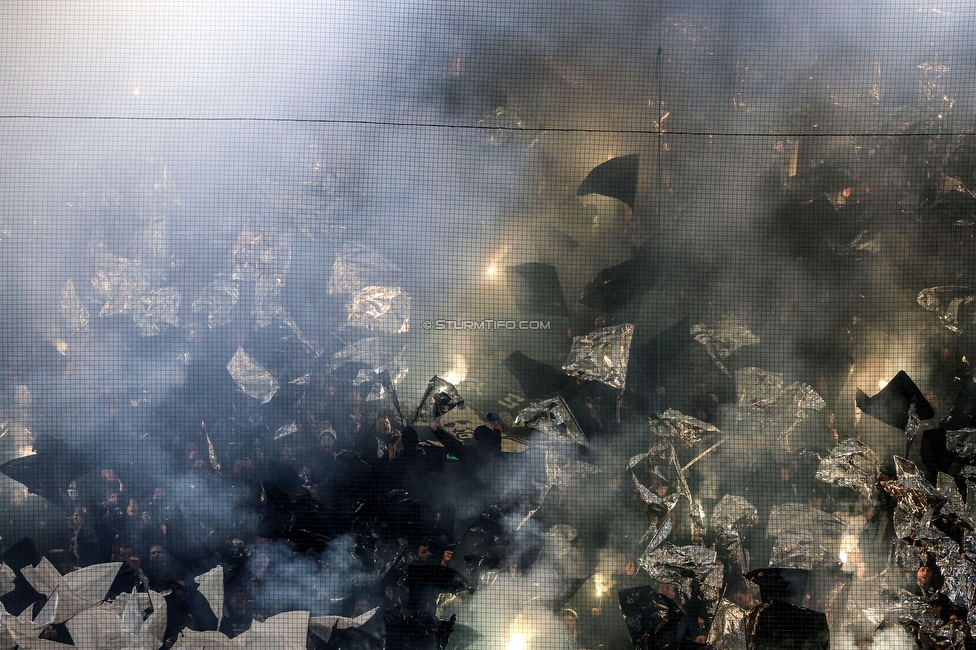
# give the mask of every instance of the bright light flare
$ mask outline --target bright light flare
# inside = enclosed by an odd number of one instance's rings
[[[511,631],[510,639],[506,647],[506,650],[527,650],[528,646],[525,637],[520,633],[516,631]]]
[[[842,550],[839,554],[839,558],[840,562],[845,563],[849,562],[848,561],[848,556],[846,552]]]
[[[456,386],[466,379],[468,368],[465,358],[461,355],[454,355],[454,367],[444,375],[444,380]]]
[[[882,390],[887,386],[888,382],[887,380],[883,379],[879,379],[878,382],[878,387],[881,391]]]
[[[511,247],[511,244],[506,244],[496,251],[487,261],[487,265],[485,268],[485,276],[489,278],[494,278],[499,276],[499,265],[502,264]]]

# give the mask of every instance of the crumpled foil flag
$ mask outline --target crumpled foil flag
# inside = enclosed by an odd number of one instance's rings
[[[294,433],[298,432],[299,428],[295,422],[290,422],[281,426],[277,429],[275,434],[273,440],[279,440],[279,439],[290,435]]]
[[[656,417],[650,416],[648,419],[651,430],[655,435],[668,439],[676,443],[680,443],[686,447],[691,447],[701,441],[705,435],[720,433],[719,429],[713,425],[683,414],[675,409],[668,409]]]
[[[253,282],[252,314],[255,328],[263,328],[277,321],[290,329],[307,350],[317,355],[323,351],[306,339],[285,306],[281,295],[291,263],[291,242],[294,234],[291,229],[272,227],[263,232],[253,231],[248,228],[243,229],[236,240],[232,252],[235,267],[229,279],[234,282]],[[225,292],[225,296],[214,296],[216,303],[209,306],[216,320],[214,326],[228,315],[232,296],[232,287],[224,284],[213,288],[215,292]]]
[[[964,325],[969,325],[973,322],[959,324],[959,311],[961,307],[971,305],[976,298],[968,287],[960,286],[938,286],[921,290],[917,297],[918,304],[925,309],[936,314],[943,325],[950,330],[958,333],[962,331]]]
[[[931,648],[941,650],[963,650],[966,646],[965,642],[967,635],[963,622],[959,620],[943,621],[927,601],[916,596],[905,594],[897,609],[897,621],[911,634],[917,634],[921,643],[920,647]]]
[[[759,339],[748,327],[744,321],[734,315],[726,315],[714,326],[702,323],[693,325],[690,332],[693,337],[706,348],[707,352],[721,369],[727,372],[722,362],[740,348],[758,343]]]
[[[236,281],[253,281],[258,284],[262,282],[274,286],[282,286],[291,261],[291,251],[290,247],[291,235],[290,230],[271,227],[267,232],[260,232],[246,228],[241,231],[236,240],[232,250],[234,265],[232,279]]]
[[[821,460],[815,478],[828,484],[844,486],[856,491],[872,502],[876,499],[878,491],[878,480],[880,472],[880,462],[873,450],[857,438],[847,438],[831,449],[828,455]]]
[[[747,500],[740,496],[727,494],[715,505],[710,521],[715,533],[717,543],[724,548],[728,558],[736,567],[737,572],[745,573],[749,571],[749,558],[743,546],[742,539],[743,529],[751,527],[759,523],[758,510]]]
[[[967,646],[966,641],[969,636],[969,630],[968,625],[957,619],[944,622],[938,617],[934,619],[929,619],[921,625],[920,635],[923,639],[927,637],[928,646],[938,650],[964,650]]]
[[[646,460],[650,462],[657,460],[662,461],[667,458],[651,452],[647,452],[633,456],[629,461],[627,465],[640,498],[651,507],[653,513],[659,516],[668,513],[673,510],[681,496],[679,492],[673,492],[662,497],[642,483],[635,472],[635,468]],[[659,466],[654,466],[650,471],[661,479],[663,483],[670,483],[665,475],[667,472]],[[666,450],[669,454],[671,450],[669,446]]]
[[[823,409],[826,405],[823,399],[810,386],[797,382],[785,386],[783,374],[766,371],[760,368],[752,367],[736,371],[735,380],[740,408],[759,414],[763,418],[772,422],[796,424],[806,418],[811,412]]]
[[[479,132],[484,142],[494,145],[499,145],[514,137],[520,145],[528,146],[537,141],[542,130],[538,127],[527,123],[518,105],[503,105],[487,112],[478,121]]]
[[[409,331],[411,297],[399,287],[387,287],[371,285],[356,291],[346,305],[348,325],[360,327],[369,331],[378,331],[390,333],[401,333]]]
[[[704,585],[710,574],[718,567],[715,563],[717,556],[715,551],[702,546],[692,545],[678,547],[670,544],[665,544],[660,548],[647,552],[638,560],[638,564],[653,578],[659,582],[673,585],[686,596],[690,596],[692,580]]]
[[[945,501],[941,508],[942,514],[954,514],[960,517],[964,517],[968,515],[966,511],[966,505],[959,491],[954,478],[951,475],[941,472],[937,472],[936,490]]]
[[[356,362],[367,364],[371,367],[365,374],[359,373],[355,382],[356,386],[366,382],[377,383],[366,397],[367,401],[382,399],[386,392],[380,381],[380,376],[384,371],[388,371],[394,390],[406,376],[409,369],[405,364],[407,347],[398,341],[381,337],[369,337],[356,342],[342,349],[333,356],[332,371],[347,363]]]
[[[976,459],[976,429],[967,428],[946,432],[946,442],[947,450],[956,454],[963,458],[971,461]]]
[[[567,374],[575,378],[601,382],[621,391],[625,385],[634,327],[631,323],[598,329],[584,336],[574,337],[569,357],[562,367]]]
[[[959,545],[947,535],[936,528],[926,526],[917,530],[912,538],[897,540],[893,550],[893,557],[896,565],[905,571],[913,573],[931,560],[941,564],[945,558],[959,553]]]
[[[571,411],[561,396],[550,399],[532,403],[520,411],[517,416],[515,422],[543,432],[557,438],[565,438],[575,443],[588,448],[589,444],[586,437]]]
[[[881,237],[879,233],[873,233],[868,230],[862,230],[856,237],[848,242],[841,243],[830,240],[826,240],[826,244],[831,251],[841,256],[859,257],[863,253],[878,253],[881,249]]]
[[[63,286],[60,297],[60,310],[62,318],[66,326],[74,330],[83,330],[88,327],[90,316],[88,311],[77,294],[72,280],[68,279]]]
[[[553,487],[569,487],[600,471],[597,466],[573,459],[552,449],[547,449],[545,456],[545,466],[548,486]]]
[[[916,530],[913,538],[898,540],[894,549],[894,560],[896,565],[905,572],[914,574],[921,566],[933,563],[937,565],[942,577],[942,585],[936,592],[922,595],[928,603],[943,594],[956,606],[969,610],[976,594],[976,565],[970,559],[976,550],[976,540],[970,534],[963,538],[963,548],[953,539],[941,531],[933,527],[924,527]],[[974,618],[972,611],[969,618]]]
[[[372,285],[380,285],[396,279],[402,275],[400,270],[371,248],[360,244],[347,243],[342,246],[333,265],[332,274],[328,286],[329,295],[340,293],[354,293],[365,287]]]
[[[708,645],[715,650],[746,650],[747,646],[746,641],[745,616],[747,610],[732,602],[722,599],[714,615],[707,639]]]
[[[227,366],[228,371],[243,392],[249,396],[258,400],[262,404],[269,402],[279,389],[279,384],[265,368],[251,359],[243,349],[239,347],[237,351]]]
[[[220,273],[216,279],[210,282],[206,286],[192,303],[193,312],[204,312],[207,316],[207,324],[210,329],[217,328],[230,322],[233,308],[238,302],[240,295],[238,283],[230,277]]]
[[[97,271],[92,283],[95,289],[101,293],[105,300],[99,315],[106,316],[131,312],[144,293],[149,290],[152,284],[160,279],[159,274],[143,266],[139,260],[131,260],[106,253],[99,253],[96,258]]]
[[[811,570],[815,568],[833,566],[839,563],[839,543],[846,527],[847,523],[831,514],[806,504],[785,504],[772,507],[767,528],[767,536],[775,538],[770,562],[770,566]]]
[[[170,286],[157,289],[153,289],[143,295],[132,311],[132,319],[140,328],[144,336],[153,336],[160,333],[169,326],[178,326],[180,322],[178,315],[181,297],[179,292]]]
[[[645,550],[645,554],[649,553],[662,544],[668,537],[672,531],[674,526],[673,519],[669,517],[664,517],[656,527],[652,527],[645,535],[645,540],[648,536],[652,536]]]
[[[930,483],[923,477],[914,463],[898,456],[894,457],[896,468],[896,478],[882,482],[882,488],[897,501],[892,521],[898,538],[906,538],[928,522],[936,510],[943,504],[944,500]]]
[[[413,422],[428,422],[443,415],[464,403],[464,399],[453,384],[435,375],[429,382],[421,401],[414,416]]]
[[[747,500],[740,496],[726,494],[714,507],[711,519],[711,524],[716,533],[732,534],[737,535],[741,534],[739,528],[750,527],[758,522],[758,510]]]
[[[155,287],[164,279],[163,274],[143,264],[137,259],[128,259],[101,252],[96,258],[97,270],[91,284],[106,299],[98,315],[104,317],[119,314],[129,314],[142,331],[143,336],[155,336],[170,326],[179,326],[180,293],[174,287]]]
[[[680,497],[678,493],[674,492],[664,497],[660,497],[652,490],[643,485],[635,475],[632,475],[633,481],[637,490],[639,495],[645,503],[651,506],[655,512],[659,514],[669,512],[675,507]]]

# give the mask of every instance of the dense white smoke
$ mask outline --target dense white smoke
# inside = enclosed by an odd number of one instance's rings
[[[845,327],[856,334],[856,372],[834,403],[842,434],[858,433],[886,459],[904,445],[879,425],[854,422],[853,394],[904,368],[924,384],[942,338],[919,329],[921,315],[909,312],[919,279],[951,277],[951,267],[926,272],[911,242],[921,201],[897,145],[866,135],[899,133],[909,121],[933,135],[933,152],[974,122],[971,4],[868,3],[550,2],[511,6],[480,2],[305,2],[204,3],[164,1],[7,3],[0,10],[0,268],[3,361],[21,373],[39,417],[31,422],[13,387],[3,397],[12,428],[27,423],[37,435],[55,435],[117,458],[132,441],[149,436],[136,465],[171,471],[172,441],[161,435],[160,412],[180,411],[191,362],[206,358],[221,366],[254,326],[238,324],[214,338],[205,324],[179,323],[148,344],[100,314],[105,302],[95,283],[102,254],[138,261],[153,273],[154,288],[179,287],[184,309],[219,275],[235,272],[235,247],[244,232],[289,242],[278,290],[309,345],[334,352],[342,301],[325,297],[329,271],[343,242],[371,245],[402,269],[401,287],[413,297],[408,376],[400,400],[413,405],[430,375],[465,367],[461,391],[478,411],[516,409],[498,399],[520,391],[497,362],[518,348],[558,366],[571,338],[563,333],[423,333],[422,319],[495,318],[516,311],[499,268],[531,260],[555,265],[570,309],[567,335],[588,332],[597,316],[574,301],[595,272],[629,258],[632,246],[645,245],[658,279],[625,313],[641,342],[686,315],[700,322],[734,312],[754,329],[792,382],[797,359]],[[864,219],[898,223],[870,272],[814,265],[800,243],[834,226],[782,223],[783,178],[800,143],[807,164],[858,165],[862,183],[885,193]],[[331,544],[324,564],[271,547],[267,593],[280,604],[311,609],[310,599],[338,600],[370,583],[343,536]],[[647,449],[646,429],[632,424],[573,460],[592,463],[602,472],[585,494],[566,489],[575,526],[612,530],[632,552],[648,523],[614,518],[615,479],[630,456]],[[525,632],[547,637],[554,648],[568,642],[559,618],[530,612],[532,631],[511,630],[511,607],[526,591],[558,589],[556,574],[541,563],[531,576],[508,576],[474,596],[459,621],[494,639]],[[636,210],[600,198],[576,199],[574,189],[592,166],[626,152],[642,155]],[[524,500],[542,480],[544,450],[535,447],[500,470],[487,494],[457,501],[458,519],[471,519],[493,502]],[[173,498],[223,531],[256,525],[229,489],[179,478],[169,488]],[[29,534],[54,546],[66,535],[46,528],[47,506],[17,491],[16,517],[3,539]],[[759,474],[758,468],[715,454],[696,467],[703,493],[718,499],[720,486]],[[722,452],[741,459],[764,443],[726,407],[708,413],[731,438]],[[65,328],[61,296],[69,279],[91,316],[88,330]],[[24,455],[31,437],[22,432],[0,441],[3,460]],[[902,632],[885,629],[871,647],[902,646]],[[24,362],[41,350],[70,368]],[[822,441],[822,419],[794,437]],[[553,244],[559,232],[579,245],[564,251]],[[269,345],[265,362],[289,382]],[[833,295],[852,286],[851,299],[836,307]]]

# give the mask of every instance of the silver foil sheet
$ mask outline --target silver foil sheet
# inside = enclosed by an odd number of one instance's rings
[[[562,368],[568,375],[580,379],[602,382],[615,389],[624,390],[634,327],[631,323],[598,329],[584,336],[574,337],[569,355]]]

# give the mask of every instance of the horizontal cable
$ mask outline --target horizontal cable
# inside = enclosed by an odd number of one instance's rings
[[[754,137],[758,138],[823,137],[943,137],[976,135],[976,131],[928,132],[789,132],[767,133],[745,132],[690,131],[674,130],[664,131],[641,129],[603,129],[574,127],[532,128],[425,122],[406,122],[371,120],[301,118],[239,117],[149,117],[127,116],[68,116],[46,115],[0,115],[0,120],[44,120],[182,122],[237,122],[298,123],[442,129],[542,133],[548,132],[563,133],[629,134],[638,135],[671,135],[713,137]]]

